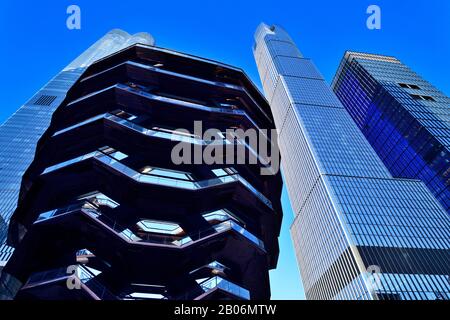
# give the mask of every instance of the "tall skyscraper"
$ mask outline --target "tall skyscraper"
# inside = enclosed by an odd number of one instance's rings
[[[7,232],[7,225],[2,216],[0,216],[0,243],[4,243],[6,239]],[[2,265],[0,265],[0,273],[1,271]]]
[[[28,101],[0,126],[0,215],[6,224],[0,223],[0,268],[11,256],[13,249],[3,243],[7,230],[7,224],[16,207],[22,176],[34,157],[37,141],[48,127],[53,113],[63,100],[67,92],[91,63],[116,51],[123,49],[135,43],[154,44],[154,40],[149,34],[139,33],[132,36],[121,30],[116,29],[109,32],[95,43],[51,80]]]
[[[260,171],[268,166],[252,146],[230,138],[226,129],[272,129],[274,123],[266,100],[241,70],[224,64],[160,48],[138,44],[96,62],[84,72],[54,113],[50,126],[39,141],[35,158],[23,177],[18,206],[11,219],[7,241],[16,248],[2,273],[0,292],[4,299],[261,299],[270,299],[269,270],[276,266],[278,257],[278,239],[282,216],[280,200],[282,181],[280,175],[261,175]],[[194,160],[212,146],[221,147],[226,154],[238,147],[260,159],[253,164],[233,161],[210,163]],[[173,159],[173,151],[181,144],[185,148],[194,148],[192,160],[179,163]],[[213,128],[219,130],[215,138],[207,138],[202,131]],[[199,134],[196,128],[201,120],[202,130]]]
[[[423,181],[447,211],[450,215],[450,98],[436,88],[394,57],[346,51],[332,84],[335,93],[385,164],[394,177],[419,179]]]
[[[284,176],[295,217],[291,230],[294,245],[307,299],[450,299],[450,220],[445,211],[422,182],[417,180],[393,178],[340,102],[333,93],[311,60],[303,57],[288,34],[280,27],[261,24],[255,34],[254,54],[265,93],[271,107],[279,134],[279,145]]]

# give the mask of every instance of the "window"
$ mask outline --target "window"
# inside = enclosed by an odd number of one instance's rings
[[[402,300],[400,295],[396,293],[379,293],[377,294],[380,300]]]
[[[432,101],[436,101],[433,97],[429,96],[419,95],[413,95],[412,93],[411,97],[415,100]]]
[[[57,97],[55,96],[45,95],[41,95],[35,100],[33,104],[35,105],[50,106]]]
[[[400,87],[405,88],[418,90],[421,89],[418,85],[412,84],[399,83]]]

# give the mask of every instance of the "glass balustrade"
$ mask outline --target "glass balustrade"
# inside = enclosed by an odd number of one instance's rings
[[[115,300],[118,298],[110,292],[105,286],[95,279],[96,274],[94,273],[85,266],[81,265],[76,265],[75,272],[71,271],[67,268],[61,268],[49,270],[46,271],[33,273],[29,278],[27,282],[24,286],[25,290],[28,287],[39,285],[43,285],[47,283],[64,279],[68,277],[74,277],[78,278],[80,282],[86,285],[96,296],[102,300]]]
[[[173,240],[169,237],[166,237],[155,240],[155,233],[141,233],[138,235],[128,228],[123,227],[115,221],[104,215],[99,214],[98,210],[93,208],[85,207],[84,211],[93,217],[100,220],[105,223],[127,241],[134,242],[144,242],[156,244],[177,246],[181,247],[185,245],[193,243],[204,238],[204,237],[232,230],[242,235],[263,250],[265,250],[263,241],[258,238],[241,226],[235,222],[230,220],[225,221],[213,226],[209,229],[198,231],[195,235],[197,240],[191,238],[194,234],[191,233],[190,235],[177,240]]]
[[[243,139],[234,139],[231,141],[228,139],[219,139],[203,140],[192,135],[190,136],[182,133],[178,133],[175,131],[170,132],[145,128],[124,118],[109,113],[105,113],[86,120],[57,132],[52,136],[56,136],[63,133],[103,118],[107,119],[131,129],[145,135],[150,136],[157,137],[174,141],[203,145],[231,145],[233,144],[246,146],[255,157],[259,158],[261,163],[267,163],[267,160],[261,160],[259,154]],[[226,138],[226,132],[220,132]]]
[[[87,202],[82,204],[78,203],[67,206],[62,208],[54,209],[45,212],[40,214],[37,219],[35,223],[38,223],[56,216],[58,216],[66,214],[73,212],[78,211],[82,208],[95,208],[94,206]]]
[[[143,174],[131,169],[109,155],[102,154],[95,157],[100,161],[108,165],[135,180],[144,183],[156,184],[193,190],[230,183],[238,181],[254,194],[265,204],[269,207],[273,209],[271,202],[260,192],[238,174],[232,174],[207,180],[198,181],[194,181],[187,179],[183,179],[170,177],[166,177],[162,175],[157,175],[150,173]]]
[[[172,98],[155,95],[138,88],[133,88],[127,85],[123,84],[116,84],[106,88],[86,95],[68,103],[67,106],[68,107],[81,101],[101,93],[115,88],[130,92],[136,94],[140,95],[149,99],[160,101],[172,104],[182,105],[182,106],[194,108],[199,110],[203,110],[211,112],[218,112],[228,114],[245,116],[245,117],[256,129],[258,126],[251,117],[249,117],[245,111],[238,109],[229,107],[225,108],[215,107],[210,107],[196,103],[180,100]],[[268,141],[271,141],[265,134],[261,132]]]
[[[265,251],[264,242],[255,236],[240,225],[226,216],[228,219],[215,225],[214,225],[207,229],[199,231],[195,234],[197,240],[190,238],[195,235],[191,233],[190,236],[186,236],[179,239],[173,240],[173,237],[162,237],[159,239],[155,239],[155,233],[148,233],[144,232],[137,234],[130,229],[122,226],[116,221],[105,215],[101,214],[96,203],[87,201],[86,202],[74,204],[61,209],[57,209],[46,212],[40,215],[38,219],[35,223],[41,223],[44,221],[53,217],[78,211],[81,210],[93,218],[98,220],[105,224],[123,238],[128,241],[133,242],[144,242],[165,245],[171,245],[181,247],[185,245],[190,244],[212,235],[232,230],[240,234],[249,240],[263,250]]]
[[[206,213],[202,215],[205,220],[209,222],[214,221],[218,221],[222,222],[228,220],[233,220],[239,224],[244,225],[245,227],[245,223],[242,220],[238,218],[232,213],[229,210],[225,209],[221,209],[215,211]]]
[[[137,88],[132,88],[126,85],[122,84],[117,84],[116,87],[123,90],[137,94],[150,99],[155,100],[166,102],[172,104],[176,104],[194,108],[207,111],[218,112],[237,115],[246,115],[246,113],[242,110],[227,108],[210,107],[196,103],[186,101],[167,97],[162,96],[153,94],[150,93]],[[251,119],[248,116],[246,117]]]
[[[139,300],[168,300],[168,298],[161,294],[147,293],[138,292],[134,292],[134,293],[129,294],[124,297],[123,300],[134,300],[132,301]]]
[[[97,191],[81,197],[76,200],[80,200],[78,201],[84,200],[88,201],[96,206],[101,205],[107,206],[111,208],[115,208],[121,205],[107,196],[100,192]]]
[[[101,153],[99,151],[95,151],[66,161],[65,161],[49,167],[44,170],[43,174],[45,174],[70,165],[76,163],[83,161],[83,160],[91,158]]]
[[[81,265],[77,265],[75,272],[68,272],[68,268],[59,268],[32,274],[28,280],[24,288],[41,284],[45,284],[52,281],[56,281],[60,279],[64,279],[70,276],[76,276],[80,282],[84,284],[101,299],[116,299],[116,296],[111,293],[104,285],[94,278],[100,273],[99,271],[97,275],[85,266]],[[248,300],[250,299],[250,295],[249,291],[236,284],[233,283],[218,276],[216,276],[199,283],[200,288],[206,293],[216,288],[225,291],[243,299]],[[221,264],[215,263],[221,266]]]
[[[245,111],[238,109],[230,107],[223,108],[215,107],[210,107],[203,105],[186,101],[176,99],[152,94],[143,90],[138,88],[134,88],[124,84],[116,84],[111,86],[88,94],[72,101],[67,104],[67,107],[94,96],[112,89],[117,88],[123,90],[141,95],[153,100],[157,100],[162,101],[173,104],[177,104],[195,108],[208,111],[225,113],[232,114],[244,115],[257,129],[258,127],[254,121],[247,115]]]
[[[238,181],[259,198],[264,203],[269,207],[273,208],[270,200],[269,200],[260,192],[247,181],[237,174],[232,174],[207,180],[199,181],[194,181],[187,179],[176,178],[172,176],[170,177],[148,173],[140,173],[126,166],[119,161],[127,157],[128,156],[118,151],[110,154],[106,154],[100,151],[96,151],[55,165],[50,167],[46,168],[42,174],[46,174],[53,171],[90,158],[95,158],[135,180],[144,183],[148,183],[193,190],[201,188],[210,187],[233,182]],[[167,175],[170,173],[163,173]]]
[[[229,270],[229,268],[215,260],[215,261],[212,262],[206,265],[196,269],[190,272],[190,274],[193,274],[200,270],[201,270],[206,267],[213,269],[217,271],[225,272],[223,271],[228,270]]]
[[[245,300],[250,300],[250,292],[246,289],[245,289],[240,286],[222,278],[218,276],[214,277],[204,281],[199,284],[202,289],[206,293],[216,288],[232,294]]]
[[[129,60],[117,66],[126,65],[131,65],[140,68],[153,71],[158,73],[163,74],[170,76],[174,76],[181,79],[185,79],[195,81],[201,83],[232,89],[238,91],[243,91],[244,89],[240,86],[220,81],[213,81],[185,74],[167,70],[161,69],[157,67],[152,66]],[[92,77],[96,75],[90,76]]]
[[[54,209],[45,212],[40,214],[37,219],[35,223],[37,223],[51,218],[57,216],[67,214],[72,212],[77,211],[83,208],[90,209],[96,209],[100,205],[108,206],[113,209],[120,205],[111,199],[100,193],[96,196],[92,196],[89,198],[85,197],[78,200],[87,200],[81,203],[79,202],[70,205],[62,208]]]
[[[184,234],[184,230],[177,224],[169,222],[155,220],[145,219],[145,220],[138,221],[137,226],[145,232],[160,234],[172,236],[176,236],[182,234]]]
[[[103,118],[105,115],[106,114],[102,114],[95,116],[86,120],[76,124],[63,129],[56,132],[52,135],[53,137],[57,136],[61,134],[69,131],[82,126],[96,121]]]
[[[133,93],[144,97],[150,99],[158,101],[162,101],[167,103],[174,104],[206,111],[211,112],[218,112],[226,114],[238,115],[243,116],[251,123],[254,128],[259,128],[252,118],[248,116],[246,112],[243,110],[232,108],[209,107],[201,104],[176,99],[153,94],[150,93],[138,88],[133,88],[129,86],[122,84],[114,85],[119,89]],[[266,134],[261,131],[261,132],[268,141],[271,141]]]
[[[84,100],[94,96],[101,93],[105,92],[118,87],[116,84],[109,87],[93,92],[81,97],[74,100],[68,103],[67,102],[66,108],[68,108],[77,103]]]

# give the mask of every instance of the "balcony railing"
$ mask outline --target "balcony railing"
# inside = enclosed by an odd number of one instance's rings
[[[250,299],[250,294],[248,290],[241,287],[240,286],[233,283],[220,277],[216,276],[200,284],[201,288],[206,292],[207,292],[216,288],[223,290],[230,293],[243,299],[248,300]]]
[[[238,181],[256,196],[266,205],[270,208],[273,209],[271,201],[267,199],[264,195],[238,174],[234,174],[201,181],[194,181],[190,180],[151,174],[152,173],[140,173],[128,167],[109,155],[103,153],[96,155],[96,159],[97,159],[118,171],[137,181],[144,183],[154,184],[180,188],[184,189],[195,190],[203,188],[221,185]]]
[[[219,276],[215,276],[204,281],[198,284],[203,291],[204,292],[196,297],[198,298],[216,289],[218,289],[231,294],[241,299],[246,300],[250,300],[250,292],[246,289]],[[188,299],[192,297],[193,294],[187,293],[180,299]]]
[[[44,213],[40,215],[35,223],[40,223],[48,219],[82,210],[86,214],[95,219],[105,224],[117,234],[127,241],[134,242],[140,242],[181,247],[193,244],[201,240],[206,237],[232,230],[235,232],[240,234],[250,241],[260,249],[265,251],[264,242],[234,221],[227,217],[227,220],[212,226],[207,229],[201,230],[194,234],[175,240],[170,237],[163,237],[156,240],[153,233],[147,233],[143,232],[138,235],[128,228],[121,225],[116,221],[105,215],[101,214],[96,204],[89,201],[84,202],[71,205],[64,208],[52,210]],[[196,239],[191,239],[195,235]],[[111,203],[113,209],[113,205],[116,203]]]
[[[147,173],[140,173],[128,167],[112,156],[101,151],[95,151],[61,163],[49,167],[44,170],[43,174],[47,174],[56,170],[87,159],[94,158],[125,175],[139,182],[144,183],[154,184],[192,190],[221,185],[238,181],[262,201],[266,205],[270,208],[273,209],[271,201],[255,188],[247,181],[238,174],[232,174],[207,180],[197,181]]]
[[[123,90],[131,93],[137,95],[144,97],[150,100],[159,101],[167,103],[210,112],[217,112],[226,114],[237,115],[245,117],[254,127],[258,129],[259,127],[253,119],[244,111],[239,109],[231,108],[212,107],[205,105],[172,98],[150,93],[138,88],[134,88],[124,84],[119,83],[111,86],[88,94],[75,100],[68,103],[66,108],[68,108],[77,103],[84,100],[107,91],[117,89]],[[268,141],[271,141],[263,132],[262,133]]]
[[[67,268],[61,268],[40,272],[35,273],[30,276],[27,282],[22,289],[25,289],[37,286],[49,284],[49,283],[67,279],[74,276],[94,293],[98,299],[103,300],[115,300],[118,298],[110,292],[105,286],[95,279],[96,275],[89,270],[83,265],[76,265],[75,273],[69,272]]]
[[[206,140],[195,136],[178,133],[175,131],[171,132],[167,132],[159,130],[145,128],[133,122],[110,113],[105,113],[93,117],[69,127],[58,131],[53,134],[53,136],[57,136],[61,134],[77,128],[87,124],[92,123],[101,119],[106,119],[131,129],[144,135],[152,137],[156,137],[166,139],[171,141],[175,141],[206,146],[209,145],[228,145],[245,146],[255,158],[259,160],[259,162],[265,166],[269,161],[266,159],[262,159],[255,149],[251,146],[243,139],[236,138],[231,140],[227,138]],[[226,132],[220,132],[224,137],[228,137]]]

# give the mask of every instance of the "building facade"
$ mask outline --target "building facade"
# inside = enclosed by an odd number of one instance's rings
[[[295,217],[291,230],[293,242],[307,299],[384,299],[389,300],[450,299],[449,267],[450,251],[450,220],[445,211],[422,182],[418,180],[393,178],[390,173],[309,58],[304,58],[287,33],[280,27],[261,24],[255,34],[254,55],[266,97],[269,101],[279,134],[279,146],[282,159],[281,165]]]
[[[50,126],[39,141],[34,160],[24,175],[18,205],[9,224],[8,243],[16,248],[2,273],[3,299],[126,299],[130,300],[151,299],[270,299],[269,270],[276,267],[278,256],[278,239],[282,216],[280,200],[282,181],[280,175],[261,175],[260,170],[267,167],[267,162],[257,161],[253,164],[232,162],[220,163],[174,162],[172,152],[178,144],[203,152],[213,144],[234,150],[239,142],[224,134],[228,128],[251,129],[274,129],[274,123],[266,100],[241,70],[224,64],[160,48],[138,44],[102,59],[93,64],[82,74],[53,115]],[[219,138],[210,140],[195,134],[195,123],[200,121],[204,130],[212,128],[220,130]],[[256,152],[250,145],[244,144],[245,155]]]
[[[342,60],[332,84],[333,89],[337,96],[394,177],[418,179],[422,180],[450,215],[450,98],[436,88],[394,57],[352,52],[346,52]]]
[[[150,35],[143,33],[136,34],[132,36],[121,30],[116,30],[111,31],[95,43],[51,80],[28,101],[0,126],[0,161],[1,165],[0,172],[0,215],[5,223],[0,223],[0,264],[4,263],[12,256],[13,248],[5,244],[8,223],[17,205],[22,176],[34,158],[37,141],[48,127],[53,113],[65,98],[67,92],[83,72],[92,62],[118,50],[122,49],[135,43],[154,44],[154,40]]]

